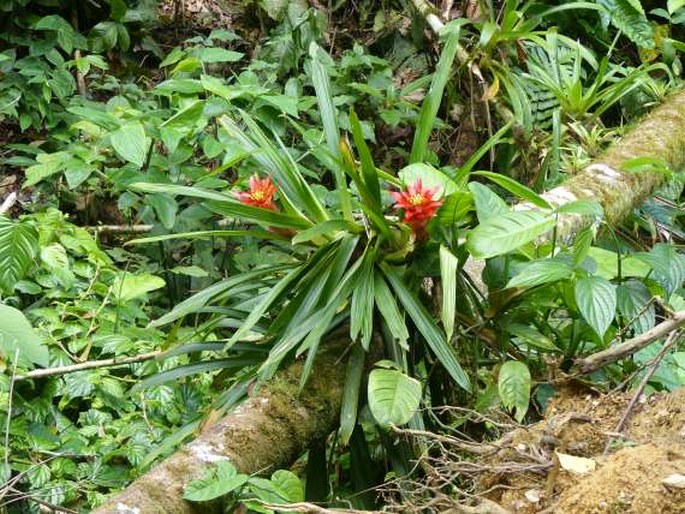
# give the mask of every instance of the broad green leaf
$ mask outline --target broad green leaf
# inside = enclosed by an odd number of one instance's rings
[[[244,474],[239,474],[233,464],[227,460],[222,460],[216,463],[215,469],[210,471],[202,479],[194,480],[184,487],[183,499],[198,502],[213,500],[232,492],[240,488],[247,483],[249,476]]]
[[[635,335],[641,334],[654,327],[655,321],[655,308],[651,293],[645,284],[636,280],[629,280],[617,286],[617,300],[618,312],[622,315],[624,323],[634,330]]]
[[[576,283],[574,290],[576,303],[582,316],[602,339],[616,314],[617,301],[616,290],[615,286],[605,279],[600,277],[587,277],[579,279]]]
[[[193,79],[172,79],[161,82],[154,88],[153,92],[162,95],[166,95],[170,96],[175,93],[187,94],[188,95],[198,94],[204,92],[204,88],[201,81]]]
[[[46,346],[25,317],[22,312],[12,307],[0,304],[0,352],[2,352],[4,359],[14,360],[16,354],[21,362],[29,362],[45,367],[49,366],[49,359],[47,346]]]
[[[507,408],[515,409],[515,416],[518,422],[522,421],[528,409],[530,397],[531,381],[531,376],[528,368],[525,363],[517,361],[507,361],[502,366],[499,372],[498,385],[498,391],[502,404]]]
[[[637,253],[634,257],[647,264],[651,267],[654,273],[653,278],[662,285],[669,295],[682,286],[685,281],[685,256],[678,252],[673,244],[669,244],[659,243],[654,246],[651,251]]]
[[[440,263],[442,287],[442,300],[441,319],[446,332],[447,341],[451,341],[453,333],[456,314],[456,300],[458,259],[451,252],[447,247],[441,245],[439,253],[440,255]]]
[[[342,405],[340,415],[340,424],[339,437],[341,444],[345,445],[348,443],[357,422],[357,416],[359,397],[364,369],[364,365],[366,353],[360,344],[355,344],[352,348],[347,364],[346,376],[344,385]]]
[[[559,348],[547,337],[535,328],[527,325],[517,323],[507,324],[506,328],[507,332],[517,337],[526,344],[535,348],[545,351],[559,351]]]
[[[668,0],[667,5],[668,13],[672,15],[673,14],[679,9],[680,9],[685,6],[685,0]]]
[[[368,396],[369,406],[374,417],[381,426],[398,426],[407,423],[418,409],[422,395],[421,384],[416,380],[396,370],[384,369],[375,369],[369,374],[368,389]]]
[[[415,163],[404,167],[398,174],[401,179],[406,185],[414,184],[417,180],[421,180],[424,187],[437,188],[440,194],[446,196],[459,191],[457,184],[446,174],[430,165],[423,163]]]
[[[479,222],[483,223],[491,218],[499,216],[510,211],[510,209],[506,202],[495,193],[488,187],[476,182],[470,182],[468,187],[472,194],[476,212]]]
[[[213,63],[234,62],[238,61],[244,57],[243,53],[232,51],[218,47],[202,47],[197,50],[197,55],[200,60],[205,63]]]
[[[161,123],[159,127],[175,128],[188,130],[193,128],[196,123],[203,113],[205,102],[200,100],[194,102],[178,112],[170,118]]]
[[[556,257],[531,262],[526,264],[520,272],[509,281],[506,288],[512,288],[517,287],[521,288],[538,286],[544,284],[569,279],[573,273],[573,268],[567,257],[561,256],[554,256]]]
[[[37,154],[36,159],[37,163],[27,168],[25,172],[25,180],[23,187],[30,187],[50,176],[62,171],[69,159],[70,155],[66,152],[61,152]]]
[[[111,134],[110,139],[112,146],[119,157],[140,167],[144,164],[148,152],[150,148],[150,140],[145,133],[144,126],[139,122],[133,121],[125,124]]]
[[[298,98],[285,95],[259,95],[259,101],[270,105],[295,118],[298,118]]]
[[[280,491],[285,495],[284,498],[285,502],[290,503],[304,502],[305,498],[304,488],[302,482],[294,472],[283,469],[279,469],[274,472],[271,477],[271,483]]]
[[[14,222],[0,215],[0,291],[4,291],[8,294],[12,292],[17,282],[22,279],[32,264],[38,252],[38,232],[34,226],[27,222]]]
[[[467,391],[471,389],[470,381],[459,363],[454,350],[440,331],[424,306],[410,291],[398,275],[394,269],[383,263],[381,267],[389,282],[407,313],[412,319],[418,330],[440,362],[457,384]]]
[[[546,209],[552,209],[552,206],[541,196],[522,184],[504,175],[487,171],[480,171],[472,173],[472,175],[482,176],[486,178],[515,195],[524,200],[529,202],[534,205]]]
[[[178,209],[178,204],[173,196],[158,193],[156,194],[152,194],[147,197],[147,202],[151,205],[161,224],[166,230],[170,230],[175,226],[176,216]]]
[[[475,258],[489,258],[508,253],[536,239],[551,230],[556,222],[554,218],[537,211],[511,211],[495,217],[489,218],[469,233],[467,237],[467,248]]]
[[[609,280],[619,277],[618,268],[619,255],[615,252],[597,247],[590,247],[588,251],[588,256],[594,260],[597,265],[596,275],[600,276]],[[650,266],[641,261],[636,256],[625,256],[621,258],[621,277],[646,277],[650,271]]]
[[[564,204],[556,208],[554,212],[558,214],[578,214],[584,216],[591,217],[598,220],[602,219],[604,215],[603,209],[600,203],[594,200],[578,200]]]
[[[115,300],[119,303],[124,303],[142,296],[150,292],[161,288],[166,285],[165,281],[161,278],[150,274],[135,275],[127,272],[124,272],[118,276],[113,285],[112,290]]]

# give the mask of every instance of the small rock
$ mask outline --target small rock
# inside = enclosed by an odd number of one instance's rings
[[[662,484],[666,486],[667,488],[672,489],[685,489],[685,475],[680,474],[672,474],[662,480]]]
[[[527,500],[531,503],[539,503],[541,499],[541,494],[539,490],[537,489],[532,489],[525,492],[525,496]]]

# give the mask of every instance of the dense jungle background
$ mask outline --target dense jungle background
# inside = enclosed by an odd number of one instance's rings
[[[500,1],[332,0],[0,0],[0,508],[7,513],[295,512],[612,513],[685,513],[685,276],[683,194],[685,179],[685,100],[682,55],[685,45],[685,0]]]

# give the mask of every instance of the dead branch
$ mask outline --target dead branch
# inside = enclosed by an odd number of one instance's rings
[[[106,367],[111,367],[136,363],[142,362],[157,358],[164,353],[158,350],[134,356],[91,361],[70,365],[60,367],[41,369],[31,371],[24,375],[20,375],[15,378],[16,381],[30,379],[42,378],[51,376],[60,375],[91,369]]]
[[[138,224],[140,225],[133,224],[135,225],[108,225],[88,226],[84,227],[86,230],[93,231],[99,234],[117,233],[128,234],[148,233],[152,231],[154,227],[153,225],[146,225]]]
[[[685,311],[680,311],[675,313],[668,319],[642,334],[624,342],[576,361],[576,364],[582,374],[587,374],[597,370],[611,363],[619,360],[633,354],[657,340],[669,334],[684,324],[685,324]]]
[[[682,336],[682,332],[674,329],[669,335],[659,354],[654,358],[650,364],[650,368],[641,381],[638,387],[634,392],[632,397],[623,414],[617,424],[614,432],[618,434],[622,433],[626,426],[634,410],[635,405],[642,394],[647,384],[658,368],[663,359],[668,352]],[[612,438],[605,449],[605,454],[613,440]]]

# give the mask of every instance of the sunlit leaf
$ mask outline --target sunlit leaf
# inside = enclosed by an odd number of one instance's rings
[[[575,299],[579,310],[582,316],[601,338],[602,338],[613,320],[615,316],[617,304],[616,287],[606,279],[599,277],[586,277],[578,280],[575,285]]]
[[[498,391],[502,404],[507,408],[515,409],[515,417],[520,423],[527,412],[530,398],[531,380],[530,372],[525,363],[517,361],[507,361],[500,367],[498,382]]]

